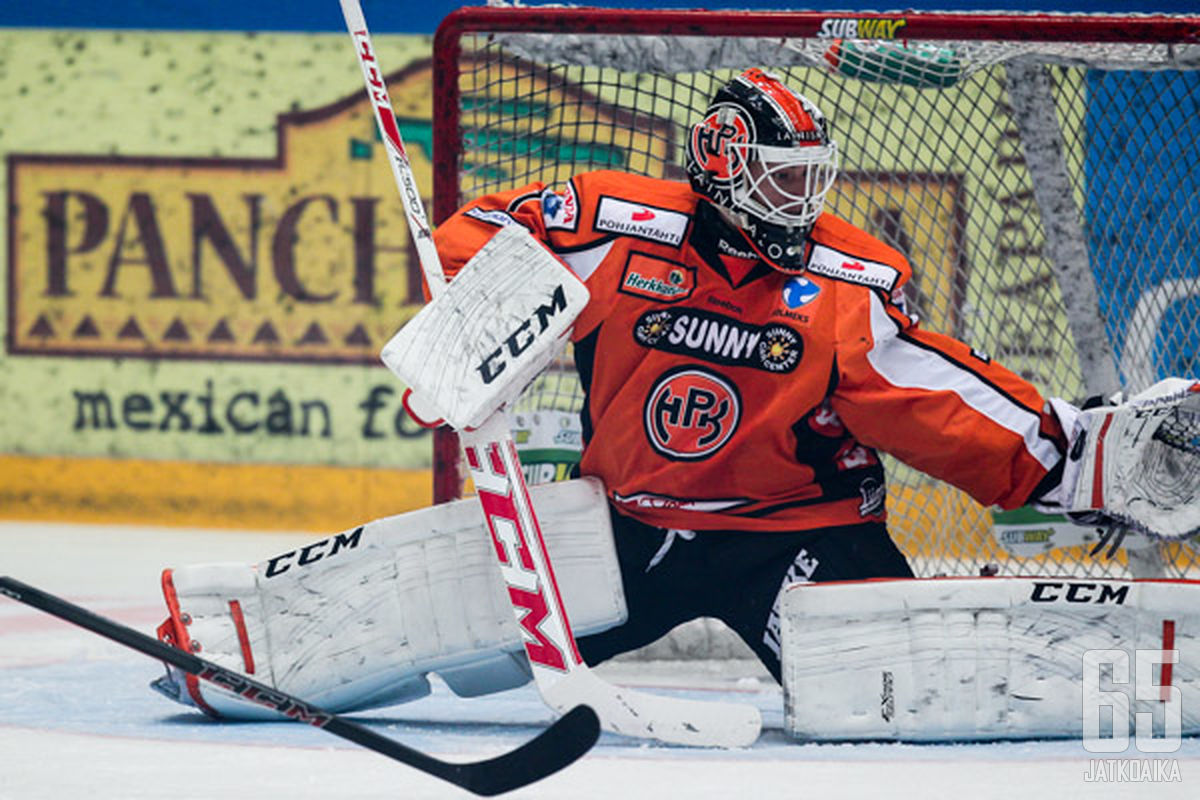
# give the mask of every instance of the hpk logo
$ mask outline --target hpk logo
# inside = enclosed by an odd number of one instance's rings
[[[741,400],[736,386],[717,373],[698,367],[677,367],[663,374],[648,395],[644,410],[645,430],[649,441],[656,451],[672,460],[701,460],[712,456],[728,442],[738,427],[741,413]]]

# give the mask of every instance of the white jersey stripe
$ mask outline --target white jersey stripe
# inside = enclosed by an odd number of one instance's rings
[[[1027,451],[1048,470],[1058,463],[1060,456],[1054,444],[1039,435],[1040,419],[1038,414],[1020,405],[972,372],[950,360],[900,338],[895,324],[888,315],[879,296],[873,292],[871,296],[870,322],[874,344],[866,357],[877,374],[897,388],[937,391],[950,390],[955,392],[968,406],[1002,427],[1023,437]]]
[[[586,249],[566,252],[559,252],[555,253],[571,270],[579,280],[586,282],[599,266],[614,244],[614,239],[608,239],[600,244]]]

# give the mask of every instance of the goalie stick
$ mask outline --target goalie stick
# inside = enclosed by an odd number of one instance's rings
[[[593,706],[605,730],[636,737],[651,738],[668,743],[706,746],[737,747],[752,745],[761,731],[761,715],[756,707],[743,704],[692,701],[631,691],[608,683],[596,676],[581,659],[562,601],[515,448],[503,414],[499,409],[477,428],[458,430],[518,623],[526,639],[525,644],[537,688],[548,705],[560,713],[579,702]],[[436,297],[448,287],[395,118],[395,114],[358,0],[339,0],[362,69],[364,80],[431,294]]]
[[[152,637],[10,577],[0,575],[0,593],[149,656],[163,660],[191,674],[298,721],[306,723],[480,795],[491,796],[525,786],[563,768],[585,754],[599,737],[599,726],[595,713],[587,706],[576,706],[531,740],[512,751],[483,761],[458,763],[444,761],[379,734],[362,725],[332,713],[187,652],[165,644]]]

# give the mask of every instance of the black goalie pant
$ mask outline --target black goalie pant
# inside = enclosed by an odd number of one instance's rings
[[[612,510],[613,528],[629,619],[618,627],[579,639],[580,654],[590,666],[655,641],[683,622],[700,617],[714,617],[725,623],[747,643],[778,682],[781,678],[780,629],[777,600],[781,587],[795,581],[834,581],[884,577],[912,577],[913,573],[881,522],[800,532],[674,531],[649,526]]]

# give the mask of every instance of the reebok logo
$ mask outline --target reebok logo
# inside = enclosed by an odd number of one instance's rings
[[[619,503],[645,509],[664,509],[706,512],[710,513],[717,512],[746,505],[749,501],[742,499],[700,499],[680,498],[646,492],[640,492],[629,495],[623,495],[618,492],[613,492],[613,499]]]
[[[723,254],[746,260],[758,259],[758,255],[753,250],[745,251],[738,249],[723,238],[719,238],[717,241],[718,250]]]
[[[500,227],[504,227],[509,225],[518,224],[515,218],[503,211],[491,209],[472,208],[466,211],[465,215],[483,222]]]

